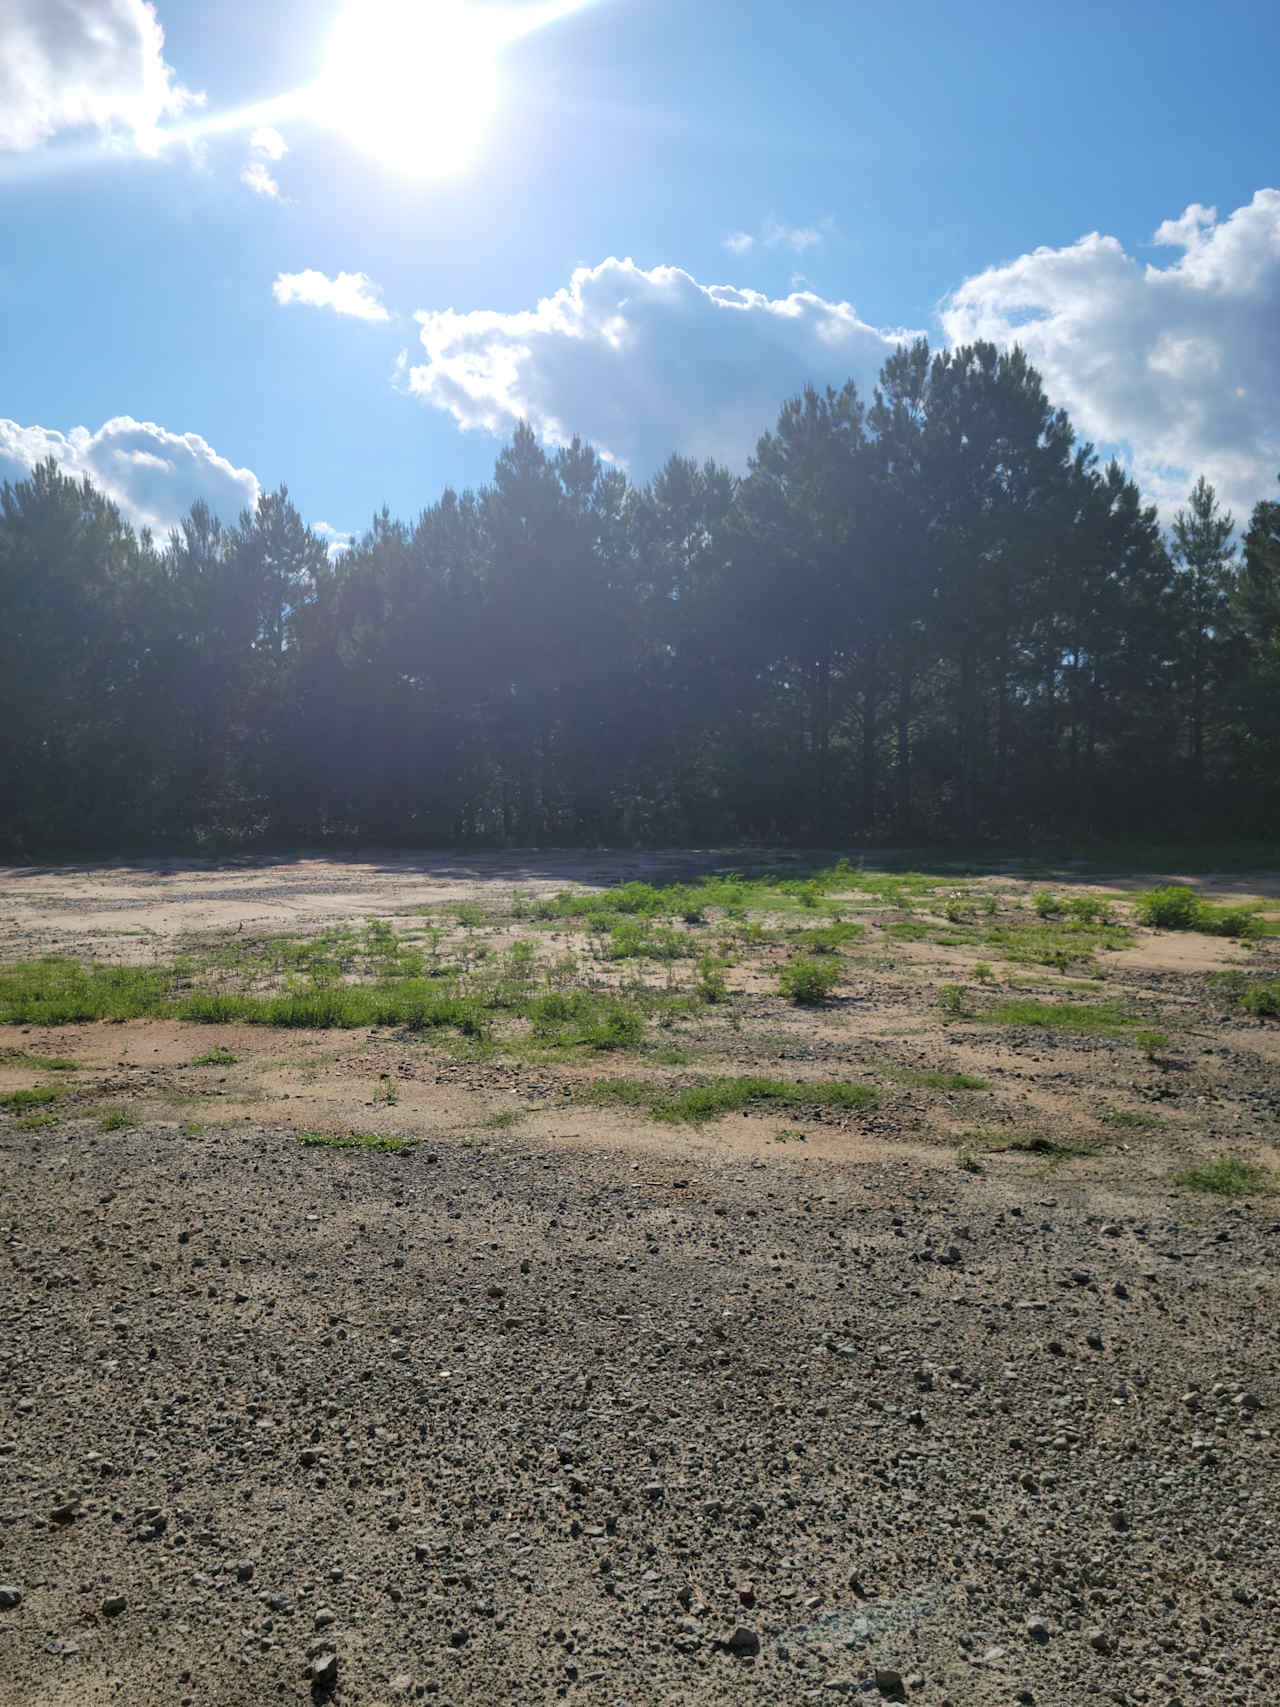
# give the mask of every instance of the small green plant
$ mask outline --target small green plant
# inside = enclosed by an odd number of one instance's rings
[[[1277,1186],[1275,1175],[1267,1169],[1238,1157],[1225,1155],[1203,1166],[1189,1169],[1174,1176],[1174,1183],[1184,1189],[1230,1197],[1272,1194]]]
[[[411,1138],[365,1132],[334,1133],[319,1131],[304,1131],[297,1134],[297,1142],[304,1147],[318,1147],[368,1150],[396,1154],[411,1150],[418,1140]]]
[[[957,1166],[962,1170],[974,1174],[980,1174],[985,1171],[983,1165],[968,1146],[961,1145],[957,1148],[956,1155]]]
[[[950,1017],[968,1017],[971,1013],[968,995],[962,986],[954,984],[945,984],[939,992],[939,1004],[944,1014]]]
[[[1257,1017],[1280,1019],[1280,979],[1257,982],[1249,985],[1240,996],[1240,1004],[1243,1009]]]
[[[817,881],[809,881],[801,884],[795,889],[796,897],[801,907],[808,909],[817,909],[821,901],[822,891]]]
[[[674,1066],[688,1065],[692,1058],[689,1052],[685,1049],[672,1047],[657,1050],[653,1058],[659,1065]]]
[[[400,1098],[397,1084],[389,1072],[381,1072],[379,1081],[379,1085],[374,1094],[373,1100],[390,1106],[396,1104]]]
[[[58,1116],[51,1114],[36,1114],[21,1118],[17,1123],[19,1128],[23,1130],[41,1130],[58,1124]]]
[[[102,1132],[107,1133],[132,1128],[137,1124],[134,1118],[126,1111],[122,1109],[115,1109],[105,1113],[99,1118],[98,1125]]]
[[[218,1047],[193,1059],[192,1066],[231,1066],[237,1064],[237,1057],[229,1050],[223,1047]]]
[[[1058,897],[1048,891],[1040,891],[1033,898],[1033,904],[1036,912],[1042,918],[1050,918],[1064,911],[1064,903],[1060,901]]]
[[[828,999],[839,981],[841,968],[838,963],[814,959],[798,958],[788,963],[782,970],[779,977],[779,992],[798,1005],[817,1005]]]
[[[33,1088],[18,1090],[0,1096],[0,1107],[12,1110],[16,1112],[36,1108],[52,1101],[62,1094],[62,1088],[55,1086],[40,1086]]]
[[[700,1000],[709,1004],[721,1003],[729,996],[727,980],[720,964],[709,956],[703,956],[699,962],[695,991]]]
[[[509,1129],[525,1118],[530,1111],[523,1108],[514,1108],[499,1111],[488,1115],[481,1123],[485,1129],[500,1130]]]
[[[807,1142],[806,1132],[798,1128],[779,1128],[774,1135],[774,1143]]]
[[[1166,1033],[1156,1030],[1142,1030],[1136,1034],[1135,1041],[1148,1060],[1154,1062],[1159,1060],[1162,1053],[1168,1046],[1170,1040]]]
[[[973,965],[973,974],[979,981],[986,982],[991,980],[993,976],[993,971],[989,962],[979,961]]]
[[[454,914],[459,924],[468,929],[474,929],[483,926],[486,921],[486,914],[480,906],[470,903],[464,903],[454,908]]]

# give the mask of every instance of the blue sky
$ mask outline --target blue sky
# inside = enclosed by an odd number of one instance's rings
[[[309,521],[358,530],[381,504],[409,517],[444,488],[482,483],[513,420],[527,414],[549,444],[579,431],[644,479],[671,449],[741,465],[782,401],[808,381],[871,380],[897,335],[1020,337],[1085,436],[1121,448],[1151,497],[1171,506],[1203,468],[1240,512],[1273,490],[1280,459],[1280,127],[1274,93],[1280,18],[1274,5],[1080,5],[832,4],[809,0],[530,0],[499,6],[456,0],[253,0],[8,0],[0,13],[0,475],[14,477],[47,451],[109,488],[133,518],[165,529],[198,494],[229,515],[257,489],[285,482]],[[477,121],[494,63],[500,88],[487,125]]]

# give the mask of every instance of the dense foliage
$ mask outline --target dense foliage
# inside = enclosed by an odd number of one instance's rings
[[[1117,464],[1100,467],[1021,354],[979,344],[934,355],[920,342],[890,359],[869,405],[851,386],[789,401],[743,477],[676,457],[642,490],[578,442],[549,456],[524,428],[500,454],[491,486],[442,498],[408,525],[383,512],[356,546],[333,561],[280,488],[226,529],[198,503],[165,546],[134,534],[106,498],[46,465],[0,493],[0,838],[12,850],[318,835],[413,843],[673,842],[748,837],[802,841],[1225,829],[1267,834],[1280,824],[1280,502],[1259,503],[1238,561],[1212,488],[1198,482],[1168,541]]]

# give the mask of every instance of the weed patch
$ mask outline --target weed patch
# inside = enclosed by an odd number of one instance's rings
[[[1190,888],[1180,885],[1171,885],[1142,892],[1135,900],[1134,913],[1140,923],[1159,929],[1185,930],[1238,939],[1255,939],[1267,934],[1266,922],[1259,917],[1255,908],[1238,906],[1216,907],[1205,902]]]
[[[1174,1175],[1174,1183],[1187,1190],[1229,1197],[1240,1197],[1273,1193],[1277,1188],[1276,1177],[1271,1171],[1235,1156],[1222,1156],[1210,1163]]]
[[[605,1080],[589,1087],[582,1094],[582,1101],[645,1108],[654,1119],[671,1124],[700,1124],[755,1107],[778,1107],[797,1112],[812,1112],[822,1109],[860,1110],[873,1106],[879,1099],[872,1086],[840,1082],[817,1083],[789,1082],[757,1076],[714,1079],[673,1091],[634,1080]]]
[[[317,1147],[366,1150],[396,1154],[411,1150],[418,1140],[412,1138],[366,1132],[330,1133],[319,1131],[304,1131],[297,1134],[297,1142],[304,1147]]]
[[[43,1086],[18,1090],[0,1096],[0,1107],[18,1112],[39,1107],[52,1101],[62,1094],[62,1088],[54,1086]]]

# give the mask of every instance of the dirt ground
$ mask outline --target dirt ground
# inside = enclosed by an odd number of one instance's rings
[[[1083,1703],[1272,1707],[1280,1698],[1280,1495],[1276,1441],[1280,1196],[1223,1199],[1178,1187],[1177,1174],[1226,1154],[1280,1168],[1280,1028],[1224,999],[1221,973],[1280,976],[1280,944],[1140,929],[1089,968],[1011,967],[946,923],[940,894],[914,936],[867,910],[829,1003],[796,1008],[776,988],[795,911],[762,915],[780,945],[729,958],[726,1000],[653,1024],[632,1056],[490,1046],[391,1028],[307,1031],[162,1019],[0,1027],[0,1095],[57,1083],[46,1113],[0,1115],[0,1702],[6,1707],[247,1707],[283,1702],[681,1704],[903,1699],[939,1707]],[[142,966],[211,942],[440,919],[443,947],[500,956],[529,931],[509,910],[566,889],[780,865],[690,852],[657,856],[410,857],[0,870],[0,964],[52,953]],[[872,1085],[874,1104],[790,1114],[756,1106],[701,1125],[661,1125],[641,1108],[582,1100],[611,1075],[676,1086],[741,1073]],[[1165,1038],[1145,1053],[1131,1039],[984,1020],[993,993],[1122,1004]],[[1052,877],[1063,896],[1105,896],[1127,922],[1127,895],[1157,880],[1280,913],[1280,874]],[[1025,911],[1046,881],[1007,869],[968,883],[964,898]],[[299,1133],[368,1134],[409,1141],[401,1152],[299,1145]],[[539,957],[583,951],[568,923],[539,930]]]

